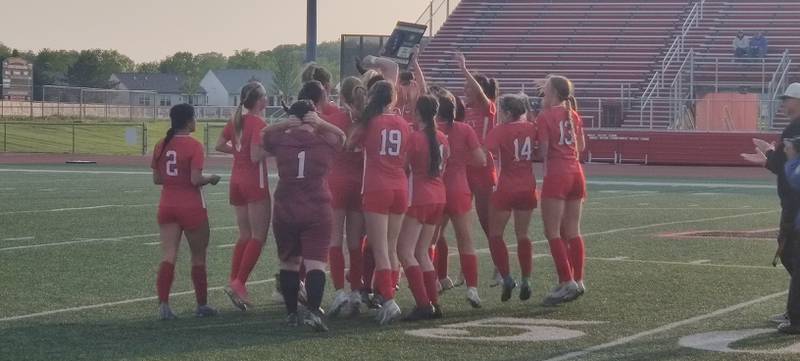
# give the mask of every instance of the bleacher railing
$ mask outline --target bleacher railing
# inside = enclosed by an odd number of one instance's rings
[[[770,117],[768,120],[769,127],[774,127],[774,116],[776,112],[778,101],[777,103],[778,98],[788,85],[788,79],[787,74],[792,64],[792,60],[787,49],[784,52],[780,62],[772,76],[768,89],[767,97],[770,101]]]
[[[431,0],[425,9],[416,20],[415,23],[420,24],[424,24],[428,26],[429,36],[433,37],[438,30],[442,26],[449,16],[451,12],[460,1],[461,0],[439,0],[437,5],[436,0]]]
[[[684,53],[686,37],[687,37],[692,29],[700,25],[700,21],[703,20],[705,0],[699,0],[693,7],[682,24],[680,32],[666,52],[662,62],[660,74],[662,78],[660,83],[664,84],[666,74],[672,64]]]

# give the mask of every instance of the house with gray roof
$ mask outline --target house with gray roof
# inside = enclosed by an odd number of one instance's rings
[[[215,106],[238,106],[241,101],[240,96],[242,87],[249,82],[255,80],[262,83],[266,89],[270,100],[269,104],[272,105],[276,104],[273,92],[273,75],[272,71],[241,69],[225,69],[221,70],[212,70],[208,71],[199,84],[205,90],[208,100],[208,105]]]
[[[132,99],[134,105],[149,106],[155,105],[162,106],[170,106],[182,103],[187,103],[195,105],[207,105],[208,99],[206,95],[206,91],[201,87],[193,94],[187,94],[185,84],[186,80],[184,76],[177,74],[149,73],[116,73],[111,75],[110,80],[116,90],[128,90],[155,91],[157,94],[155,100],[149,94],[134,94],[135,99]]]

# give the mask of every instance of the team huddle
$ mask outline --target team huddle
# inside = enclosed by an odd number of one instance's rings
[[[465,283],[467,302],[474,308],[482,307],[478,289],[478,262],[473,234],[473,206],[487,241],[495,268],[494,284],[501,287],[501,302],[509,301],[516,288],[522,302],[532,297],[533,248],[529,233],[533,210],[541,203],[542,220],[559,281],[542,302],[550,306],[573,301],[584,294],[584,243],[580,233],[581,212],[586,193],[584,174],[579,159],[586,143],[571,81],[553,74],[539,84],[540,109],[523,94],[500,95],[497,81],[468,70],[462,53],[453,56],[465,78],[463,100],[444,87],[428,86],[414,55],[406,72],[401,72],[395,61],[369,56],[359,63],[360,77],[347,77],[338,85],[339,104],[330,101],[331,73],[316,64],[309,65],[303,73],[303,84],[295,103],[285,106],[289,119],[269,125],[260,117],[267,104],[266,91],[259,82],[250,82],[241,89],[241,104],[219,137],[215,150],[233,155],[229,200],[235,211],[240,236],[233,250],[227,294],[236,308],[244,311],[253,305],[246,284],[260,257],[271,223],[278,256],[277,290],[286,306],[289,325],[307,324],[317,331],[326,331],[325,317],[357,316],[363,307],[377,309],[376,320],[383,326],[399,319],[411,321],[441,318],[440,293]],[[158,212],[163,258],[156,278],[161,320],[176,318],[168,304],[179,241],[184,234],[189,242],[198,318],[218,314],[207,302],[206,258],[210,227],[201,187],[219,183],[220,176],[203,176],[204,151],[202,144],[189,135],[195,129],[194,109],[183,103],[170,109],[171,129],[155,147],[152,164],[154,183],[163,185]],[[452,223],[462,271],[455,283],[449,276],[446,227]],[[521,274],[518,280],[512,277],[504,232],[512,217]],[[402,270],[416,305],[404,314],[395,299]],[[328,268],[335,292],[327,313],[321,308]],[[267,158],[274,158],[279,180],[271,197],[268,184]],[[543,161],[542,190],[537,191],[533,162]]]

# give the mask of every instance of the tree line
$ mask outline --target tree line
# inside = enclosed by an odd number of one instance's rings
[[[217,52],[194,54],[190,52],[178,52],[159,61],[136,63],[127,56],[115,50],[99,49],[77,50],[66,50],[44,49],[38,52],[13,50],[0,43],[0,61],[11,56],[19,56],[34,64],[34,97],[40,100],[42,85],[60,85],[99,88],[110,88],[116,85],[109,82],[110,74],[122,72],[166,73],[183,75],[186,80],[182,87],[187,94],[194,94],[199,90],[202,77],[210,70],[229,69],[248,69],[269,70],[274,73],[273,82],[271,91],[277,94],[296,94],[300,86],[300,73],[302,69],[305,52],[305,45],[280,45],[271,50],[257,52],[249,49],[239,50],[229,57]],[[340,58],[340,42],[322,42],[317,48],[317,62],[330,70],[334,77],[334,82],[338,82]]]

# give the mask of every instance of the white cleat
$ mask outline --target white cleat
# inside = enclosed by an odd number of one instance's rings
[[[780,313],[782,314],[777,314],[770,317],[770,322],[774,323],[779,325],[783,323],[790,322],[789,318],[788,313]]]
[[[473,308],[481,308],[481,300],[479,296],[477,288],[473,287],[469,287],[466,293],[466,297],[468,301]]]
[[[449,276],[445,278],[440,280],[439,281],[439,292],[440,294],[445,292],[453,288],[454,288],[454,284],[451,278]]]
[[[548,306],[553,306],[564,303],[574,301],[579,295],[578,283],[571,281],[563,285],[558,285],[553,288],[547,295],[543,301],[543,305]]]
[[[348,314],[347,310],[350,299],[349,294],[342,289],[335,291],[334,298],[330,307],[330,317],[337,317],[341,313]]]
[[[586,291],[586,288],[583,280],[579,280],[581,281],[576,281],[578,290],[578,297],[582,296]]]
[[[492,282],[490,282],[489,286],[492,287],[496,287],[503,284],[504,281],[503,278],[497,269],[495,267],[494,272],[494,273],[492,277]]]
[[[307,295],[305,285],[303,281],[300,281],[299,285],[298,298],[298,302],[301,304],[306,305],[307,303]]]
[[[399,319],[402,315],[401,309],[399,307],[396,302],[392,299],[383,303],[381,308],[376,315],[376,319],[380,325],[387,325]]]
[[[349,293],[349,302],[348,312],[346,313],[348,317],[354,317],[361,313],[362,300],[362,296],[360,291],[356,290]]]

